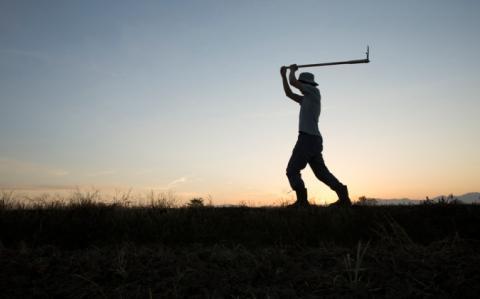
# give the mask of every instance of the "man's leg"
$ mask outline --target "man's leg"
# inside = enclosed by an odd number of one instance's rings
[[[317,178],[324,183],[334,191],[336,192],[339,199],[338,203],[347,204],[347,205],[351,204],[348,193],[348,189],[347,186],[342,184],[328,169],[325,164],[322,154],[320,153],[316,155],[313,159],[309,161],[309,165]]]
[[[308,205],[307,195],[307,191],[304,184],[304,181],[302,180],[300,171],[304,169],[308,162],[308,157],[306,149],[306,145],[303,140],[299,138],[294,148],[287,167],[286,172],[291,188],[295,191],[297,196],[297,200],[296,204],[301,205]]]

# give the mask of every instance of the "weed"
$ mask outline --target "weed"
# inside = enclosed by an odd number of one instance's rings
[[[344,263],[349,285],[353,289],[357,289],[362,279],[361,273],[367,269],[362,266],[362,262],[364,258],[369,245],[369,243],[362,246],[362,242],[359,240],[357,247],[356,254],[353,259],[348,252],[344,258]]]
[[[131,200],[131,195],[132,189],[130,189],[125,193],[121,193],[117,190],[116,190],[112,200],[113,201],[113,205],[121,207],[127,207],[131,206],[132,201]]]
[[[148,192],[147,199],[149,202],[149,207],[151,208],[158,209],[162,209],[173,208],[177,206],[177,199],[172,191],[166,192],[155,193],[152,189],[149,194]]]
[[[73,193],[70,198],[68,203],[70,207],[75,208],[81,207],[82,208],[92,208],[102,203],[100,195],[100,191],[97,189],[92,189],[92,191],[81,191],[78,187]]]
[[[0,209],[4,209],[13,207],[14,205],[14,192],[12,191],[6,191],[2,190],[1,192],[0,190]]]

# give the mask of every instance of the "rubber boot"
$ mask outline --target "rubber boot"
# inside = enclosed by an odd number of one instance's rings
[[[336,192],[339,199],[335,202],[329,205],[331,207],[347,207],[351,206],[351,201],[348,194],[348,187],[345,185],[341,185]]]
[[[295,190],[297,199],[296,202],[288,206],[291,207],[307,207],[310,205],[307,198],[307,189],[303,188],[305,189],[297,190]]]

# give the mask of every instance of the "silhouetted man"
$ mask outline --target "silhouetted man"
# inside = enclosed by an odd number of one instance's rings
[[[320,92],[314,79],[314,75],[306,72],[300,74],[298,81],[295,76],[295,72],[299,69],[294,63],[290,68],[289,80],[290,84],[300,90],[303,96],[293,93],[288,83],[286,75],[287,67],[281,67],[281,72],[284,90],[287,97],[300,104],[299,129],[298,139],[294,148],[286,170],[287,176],[292,189],[296,191],[297,201],[290,206],[297,207],[309,206],[307,198],[307,190],[301,177],[300,171],[309,164],[316,177],[337,193],[339,200],[332,204],[334,206],[348,206],[352,204],[349,198],[347,186],[342,184],[327,168],[322,157],[323,143],[322,137],[318,128],[318,123],[321,107],[320,98],[321,100]]]

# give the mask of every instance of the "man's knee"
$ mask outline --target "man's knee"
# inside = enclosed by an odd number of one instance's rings
[[[300,171],[295,169],[287,168],[286,173],[286,175],[289,181],[290,185],[293,190],[297,190],[304,189],[304,183],[301,177]]]
[[[299,170],[294,168],[289,165],[286,170],[286,175],[289,179],[294,178],[300,175],[300,171]]]

